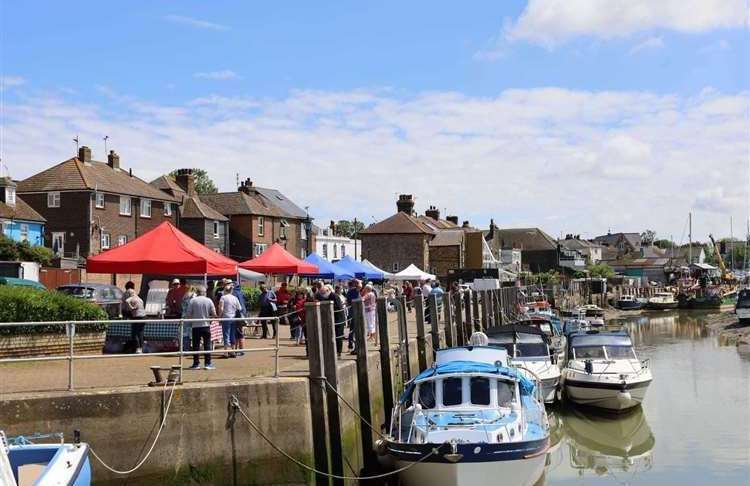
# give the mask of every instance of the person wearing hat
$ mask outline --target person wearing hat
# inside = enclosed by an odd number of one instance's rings
[[[171,283],[169,291],[166,298],[166,318],[179,318],[182,313],[182,301],[188,289],[187,283],[185,279],[174,278]]]

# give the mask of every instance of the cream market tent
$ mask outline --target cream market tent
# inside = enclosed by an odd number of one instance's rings
[[[391,280],[405,281],[410,280],[419,281],[430,280],[434,280],[436,276],[423,271],[413,264],[412,264],[403,270],[390,277]]]
[[[387,272],[373,264],[373,263],[366,259],[361,262],[364,266],[365,266],[370,268],[376,272],[380,272],[384,275],[384,279],[390,279],[392,278],[394,274],[389,272]]]

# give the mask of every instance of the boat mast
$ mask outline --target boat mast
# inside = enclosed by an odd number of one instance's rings
[[[689,212],[689,230],[688,235],[689,239],[688,258],[688,265],[689,267],[692,263],[692,212]]]
[[[733,216],[730,215],[730,240],[731,262],[731,271],[734,272],[735,266],[734,248],[733,227]]]

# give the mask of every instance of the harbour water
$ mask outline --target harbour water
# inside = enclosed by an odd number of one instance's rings
[[[750,356],[740,354],[735,347],[720,347],[717,338],[709,334],[705,326],[706,314],[700,314],[670,311],[619,320],[630,330],[640,359],[649,359],[655,377],[642,408],[622,416],[609,416],[565,406],[554,411],[554,438],[556,443],[548,457],[548,467],[540,485],[650,485],[683,484],[712,486],[750,484]]]

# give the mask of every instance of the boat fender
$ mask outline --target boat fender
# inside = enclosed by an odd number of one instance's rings
[[[379,439],[375,441],[374,449],[377,455],[380,456],[385,456],[387,453],[387,447],[386,443],[383,439]]]
[[[593,362],[590,360],[586,360],[584,363],[585,370],[587,374],[593,374]]]

